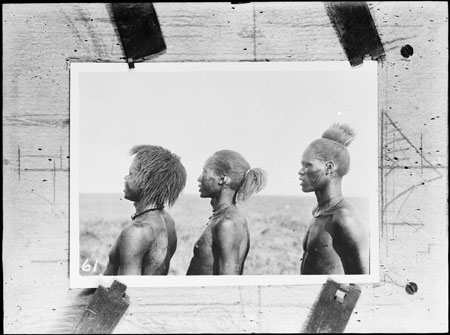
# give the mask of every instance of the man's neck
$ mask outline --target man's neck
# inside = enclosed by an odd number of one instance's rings
[[[144,202],[140,201],[136,202],[134,202],[134,206],[135,206],[136,213],[140,213],[148,209],[156,208],[158,206],[152,205],[154,204],[145,205]]]
[[[227,190],[223,190],[219,196],[217,197],[211,198],[211,202],[210,203],[213,209],[213,211],[217,211],[225,207],[229,207],[229,206],[233,205],[233,198],[234,194],[231,193],[233,192],[228,192]]]
[[[315,193],[319,207],[324,207],[328,204],[335,199],[342,198],[341,184],[341,180],[339,179],[334,179],[336,180],[331,180],[329,184],[324,187],[323,189],[315,191]]]

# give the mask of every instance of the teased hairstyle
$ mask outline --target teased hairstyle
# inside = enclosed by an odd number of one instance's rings
[[[249,164],[241,154],[231,150],[222,150],[215,153],[212,157],[211,165],[217,175],[226,175],[231,178],[230,187],[231,189],[236,191],[234,197],[233,202],[236,203],[241,201],[245,201],[254,194],[260,192],[265,187],[267,180],[267,176],[264,170],[257,168],[250,168]]]
[[[130,155],[136,154],[135,159],[137,163],[137,167],[139,171],[136,179],[136,183],[140,193],[141,198],[146,206],[152,204],[156,206],[162,206],[166,204],[172,206],[185,186],[186,182],[186,171],[184,167],[181,163],[179,157],[163,147],[151,145],[140,145],[132,147]]]
[[[318,157],[319,158],[325,161],[331,160],[337,164],[337,172],[339,176],[343,176],[348,173],[350,164],[350,156],[346,147],[354,140],[356,133],[349,125],[335,123],[322,134],[322,138],[313,141],[310,146]]]

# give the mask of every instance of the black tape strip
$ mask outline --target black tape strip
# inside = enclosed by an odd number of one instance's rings
[[[107,289],[100,284],[85,310],[72,332],[74,334],[110,334],[119,322],[129,306],[129,298],[125,294],[127,286],[115,280],[109,289]]]
[[[330,279],[328,279],[312,309],[312,311],[303,330],[304,333],[342,333],[346,326],[354,308],[359,298],[361,291],[359,287],[353,284],[349,285],[349,286],[337,283]]]
[[[166,46],[155,10],[152,3],[112,3],[111,8],[126,58],[130,68],[134,67],[133,62],[143,61],[147,57],[161,53],[166,50]]]
[[[326,2],[327,12],[338,34],[341,43],[352,66],[362,64],[365,56],[369,55],[374,59],[378,59],[385,56],[385,52],[369,9],[366,2]]]

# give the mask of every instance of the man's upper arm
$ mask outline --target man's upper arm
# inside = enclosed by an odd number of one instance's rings
[[[119,268],[118,275],[142,275],[142,262],[143,258],[148,246],[148,241],[143,234],[141,228],[130,226],[123,230],[119,238],[119,251],[120,263]]]
[[[346,274],[367,274],[369,269],[369,257],[368,232],[365,226],[360,222],[359,218],[352,213],[346,208],[335,213],[333,225],[334,225],[333,244],[342,261],[344,268]]]
[[[218,275],[236,275],[240,274],[240,267],[239,258],[240,244],[242,237],[234,222],[228,219],[225,219],[217,224],[214,231],[214,241],[215,247],[214,257],[216,262],[215,267]]]

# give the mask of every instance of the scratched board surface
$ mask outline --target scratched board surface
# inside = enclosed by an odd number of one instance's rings
[[[6,333],[49,333],[70,332],[92,296],[82,290],[68,289],[69,119],[69,63],[80,61],[124,62],[122,49],[107,4],[3,4],[3,209],[4,329]],[[362,293],[346,328],[347,332],[419,332],[448,331],[448,293],[448,192],[447,92],[448,70],[448,8],[445,2],[373,2],[369,6],[386,53],[386,60],[379,65],[380,209],[382,220],[380,227],[380,284],[361,285]],[[166,52],[152,61],[290,61],[345,60],[345,55],[323,3],[161,4],[155,6],[167,48]],[[299,332],[322,286],[310,286],[153,289],[128,289],[130,306],[114,332],[120,333],[182,332]],[[409,280],[418,284],[418,292],[413,295],[406,294],[405,285]],[[414,54],[407,58],[401,55],[401,47],[407,44],[413,47]]]

